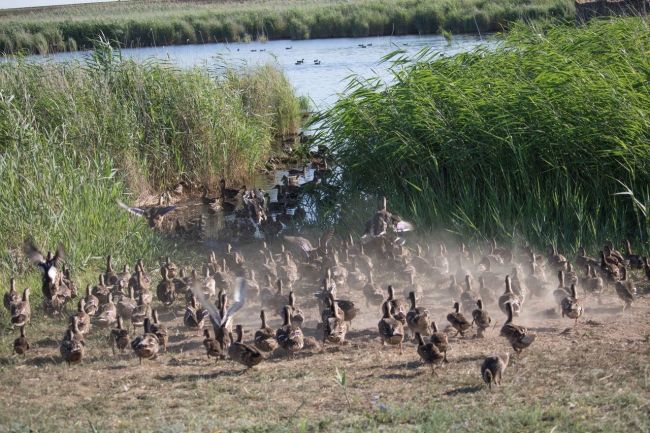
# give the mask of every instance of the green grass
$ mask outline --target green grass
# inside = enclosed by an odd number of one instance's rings
[[[76,268],[98,263],[95,259],[112,252],[120,262],[131,262],[141,256],[152,258],[160,251],[161,243],[144,222],[131,217],[115,205],[118,199],[130,203],[168,189],[183,179],[214,186],[222,175],[231,182],[240,182],[267,160],[279,135],[295,132],[300,118],[299,103],[286,79],[277,69],[265,66],[238,73],[228,69],[216,77],[202,69],[180,70],[166,64],[152,61],[143,63],[125,60],[104,45],[96,50],[91,58],[83,62],[31,64],[22,60],[0,64],[0,209],[2,216],[0,223],[0,274],[20,273],[25,264],[20,252],[24,239],[32,237],[44,248],[52,248],[61,241],[68,252],[71,265]]]
[[[650,66],[648,21],[636,18],[591,23],[584,29],[558,25],[545,32],[520,26],[502,38],[498,49],[480,49],[448,58],[425,52],[416,60],[402,59],[399,53],[393,53],[395,85],[386,86],[376,80],[351,82],[347,95],[323,116],[323,141],[332,143],[343,169],[342,185],[345,190],[388,195],[393,208],[425,227],[447,230],[473,240],[495,235],[505,240],[522,238],[540,246],[554,241],[569,252],[581,244],[592,248],[608,237],[618,241],[627,235],[638,245],[649,240],[650,170]]]
[[[90,47],[93,39],[102,34],[129,47],[232,41],[247,41],[253,39],[298,39],[413,34],[430,34],[444,31],[456,33],[499,31],[513,21],[545,20],[549,18],[574,19],[573,0],[499,0],[488,2],[481,0],[355,0],[351,1],[337,0],[318,1],[314,0],[285,1],[277,0],[229,2],[179,2],[167,0],[150,1],[132,0],[133,1],[31,9],[0,11],[0,51],[11,53],[17,52],[38,53],[73,51]]]

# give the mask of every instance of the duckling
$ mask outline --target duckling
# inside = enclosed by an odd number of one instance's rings
[[[578,319],[583,313],[583,307],[577,297],[575,284],[571,284],[570,291],[570,295],[564,298],[561,303],[562,317],[568,317],[575,320],[574,326],[576,326]]]
[[[291,322],[296,324],[296,326],[301,327],[304,321],[304,314],[302,310],[295,305],[295,295],[292,289],[289,294],[289,304],[288,304],[291,308]]]
[[[448,337],[446,333],[439,331],[436,322],[432,320],[431,325],[431,329],[432,331],[430,337],[430,342],[436,346],[440,352],[444,354],[443,362],[447,362],[447,351],[449,346],[448,341]]]
[[[329,303],[330,309],[322,312],[323,328],[323,343],[328,342],[336,344],[341,344],[345,342],[345,338],[348,327],[334,298],[334,296],[331,292],[329,295]]]
[[[383,293],[381,287],[374,283],[372,272],[368,272],[368,281],[364,287],[363,292],[364,298],[366,302],[366,307],[369,307],[370,305],[379,306],[383,303],[384,299]]]
[[[158,338],[161,349],[166,352],[167,348],[168,340],[168,331],[166,327],[160,323],[158,315],[157,310],[153,309],[152,312],[152,318],[153,322],[150,325],[150,329],[151,333],[155,334]]]
[[[454,335],[456,336],[459,334],[463,337],[465,332],[471,327],[471,324],[460,311],[460,305],[458,302],[454,302],[454,312],[448,314],[447,319],[453,327],[458,332]]]
[[[387,343],[390,345],[399,345],[401,355],[403,352],[402,345],[404,337],[404,331],[403,324],[392,316],[391,311],[390,301],[388,300],[382,304],[383,317],[378,324],[378,329],[382,344],[383,347]]]
[[[620,299],[624,302],[623,310],[630,307],[637,293],[637,290],[633,282],[627,279],[627,271],[625,267],[621,267],[621,280],[616,282],[615,287],[616,293]]]
[[[491,318],[486,310],[483,309],[483,304],[481,299],[478,299],[476,303],[478,308],[473,310],[472,314],[473,320],[472,324],[476,323],[477,327],[477,338],[483,338],[485,330],[489,328],[491,323]]]
[[[506,303],[507,314],[508,316],[507,320],[501,329],[500,335],[507,339],[517,354],[521,353],[526,348],[530,346],[536,340],[536,335],[528,332],[527,328],[512,323],[513,319],[513,311],[511,303]]]
[[[184,322],[185,326],[191,329],[198,329],[199,331],[203,328],[205,319],[208,315],[207,310],[197,307],[196,299],[194,295],[192,295],[189,303],[186,308],[184,316]]]
[[[291,353],[295,353],[302,349],[304,345],[304,339],[302,330],[298,326],[294,326],[291,322],[290,306],[286,305],[283,310],[283,324],[276,332],[276,339],[280,347]]]
[[[97,297],[99,304],[100,305],[104,304],[108,302],[108,296],[111,292],[111,287],[105,284],[104,274],[100,274],[99,276],[98,285],[94,286],[92,292],[95,297]]]
[[[264,352],[271,352],[275,350],[278,346],[278,342],[275,338],[275,332],[271,328],[267,326],[266,321],[266,315],[264,310],[262,309],[260,313],[261,327],[256,331],[254,339],[254,343],[256,347],[260,350]]]
[[[130,340],[129,335],[127,330],[123,328],[123,321],[122,317],[118,316],[117,319],[117,327],[112,329],[110,336],[111,347],[113,355],[115,355],[115,346],[121,352],[119,353],[124,353],[124,351],[128,345]]]
[[[99,299],[91,293],[91,286],[89,283],[86,287],[86,295],[84,299],[84,310],[88,315],[92,317],[97,313],[99,305]]]
[[[102,305],[99,312],[96,316],[96,322],[99,327],[104,328],[108,328],[113,325],[116,321],[117,317],[117,310],[115,305],[112,300],[112,296],[109,292],[108,296],[107,303]]]
[[[425,344],[422,336],[419,332],[415,332],[415,337],[418,344],[417,352],[423,362],[431,366],[431,374],[434,375],[436,374],[434,366],[438,364],[442,363],[446,356],[441,353],[437,346],[433,343],[429,342]]]
[[[416,298],[415,294],[412,290],[409,294],[409,298],[412,306],[406,315],[406,322],[410,331],[414,334],[418,333],[426,335],[429,335],[429,311],[424,308],[416,306]]]
[[[210,337],[210,333],[208,329],[204,329],[203,332],[204,337],[203,344],[206,350],[206,353],[208,360],[212,357],[214,357],[216,362],[220,359],[225,359],[225,355],[219,343],[216,339]]]
[[[15,284],[15,279],[12,277],[10,280],[10,287],[9,291],[4,294],[3,302],[6,309],[10,312],[13,305],[18,303],[21,301],[21,297],[16,289]]]
[[[472,289],[471,281],[471,277],[467,274],[465,277],[465,288],[462,292],[460,296],[461,305],[463,310],[470,311],[475,307],[478,298]]]
[[[116,306],[118,315],[127,320],[131,320],[131,316],[134,311],[138,306],[138,302],[134,298],[134,293],[133,288],[128,288],[128,297],[124,296],[119,300]]]
[[[11,321],[12,327],[22,327],[26,325],[30,320],[31,314],[31,307],[29,298],[30,296],[30,290],[31,289],[27,288],[23,290],[22,300],[16,303],[11,306]]]
[[[388,297],[386,300],[389,304],[390,309],[392,317],[397,320],[405,326],[406,326],[406,309],[402,302],[395,298],[393,285],[388,285]]]
[[[20,326],[20,336],[14,340],[13,349],[15,354],[20,355],[26,356],[26,352],[30,349],[30,345],[26,337],[25,332],[25,326]]]
[[[172,305],[174,301],[176,296],[175,287],[171,279],[169,271],[164,265],[161,270],[163,276],[163,280],[158,284],[157,289],[157,295],[158,299],[163,305],[168,306]]]
[[[79,363],[82,361],[85,351],[85,343],[82,335],[79,331],[77,325],[77,316],[71,316],[71,322],[72,322],[60,344],[60,352],[63,359],[68,365]]]
[[[507,304],[511,305],[514,314],[518,317],[521,307],[521,302],[519,298],[513,292],[511,288],[511,282],[510,277],[511,276],[507,275],[505,281],[505,290],[504,294],[500,296],[498,300],[498,304],[501,310],[507,315]]]
[[[483,362],[481,366],[481,376],[491,391],[493,382],[496,386],[500,386],[503,373],[504,373],[509,362],[509,353],[507,353],[487,357]]]
[[[155,334],[151,333],[150,326],[150,319],[146,318],[144,322],[144,334],[132,339],[131,346],[134,352],[139,359],[139,364],[142,365],[142,359],[154,359],[157,357],[159,350],[159,339]]]
[[[78,301],[77,312],[76,314],[78,322],[78,327],[81,333],[85,335],[89,333],[91,329],[91,325],[90,316],[85,310],[85,301],[83,297]]]
[[[230,359],[243,365],[246,366],[247,370],[262,362],[265,359],[263,355],[258,349],[251,345],[243,343],[243,332],[242,325],[238,324],[236,327],[236,341],[232,342],[228,349],[228,354]]]

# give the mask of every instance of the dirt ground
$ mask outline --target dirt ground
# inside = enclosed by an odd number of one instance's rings
[[[396,347],[382,348],[377,335],[378,307],[362,307],[362,316],[353,322],[347,346],[310,347],[293,357],[279,351],[251,371],[243,372],[243,366],[232,362],[207,360],[199,333],[183,328],[181,306],[160,315],[171,332],[169,351],[141,366],[131,351],[114,357],[106,341],[107,332],[94,328],[87,340],[86,357],[81,365],[69,367],[60,360],[58,344],[65,328],[64,322],[36,316],[27,333],[33,347],[24,359],[11,354],[11,345],[17,333],[5,325],[0,335],[0,432],[90,431],[95,432],[129,431],[133,432],[308,431],[386,431],[577,432],[650,431],[650,305],[647,298],[641,298],[626,312],[609,287],[601,305],[594,297],[585,300],[586,311],[575,330],[571,329],[573,321],[552,314],[548,302],[532,301],[524,305],[524,314],[514,322],[528,326],[538,336],[533,345],[520,356],[514,356],[505,373],[502,386],[490,392],[480,378],[479,367],[485,355],[512,350],[498,333],[506,318],[495,304],[487,307],[497,325],[483,338],[452,338],[448,364],[438,368],[438,376],[431,376],[428,368],[420,363],[414,343],[408,341],[402,356]],[[444,296],[426,298],[425,305],[441,328],[447,327],[446,315],[452,308]],[[259,303],[254,302],[237,314],[235,322],[244,324],[249,342],[258,323]],[[306,309],[305,335],[316,336],[317,308]],[[274,316],[269,326],[280,326],[280,318]],[[3,311],[2,324],[8,323],[7,313]]]

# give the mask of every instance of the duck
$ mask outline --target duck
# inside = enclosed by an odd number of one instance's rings
[[[91,286],[89,283],[86,287],[86,295],[84,299],[84,310],[88,315],[92,317],[97,313],[99,306],[99,299],[91,293]]]
[[[561,302],[562,317],[567,317],[575,320],[574,326],[576,326],[578,320],[582,315],[584,310],[582,305],[577,296],[575,284],[571,284],[570,291],[570,296],[565,297]]]
[[[107,303],[103,304],[100,309],[98,314],[96,316],[96,321],[97,325],[101,328],[108,328],[116,322],[117,318],[117,310],[115,305],[112,300],[112,296],[109,292],[108,296]]]
[[[362,291],[364,298],[366,302],[366,307],[369,307],[371,305],[375,306],[379,306],[383,303],[384,299],[383,291],[380,286],[374,283],[373,275],[370,271],[368,274],[368,280]]]
[[[165,278],[164,271],[166,268],[167,274],[169,279],[173,279],[177,277],[179,273],[179,267],[173,262],[171,260],[169,256],[165,256],[165,261],[161,267],[160,271],[163,278]]]
[[[216,282],[214,278],[210,275],[210,271],[208,266],[203,266],[203,277],[200,281],[201,285],[201,289],[206,297],[209,298],[216,296]],[[252,287],[252,283],[253,282],[249,281],[247,286],[249,289]],[[252,281],[254,281],[254,271],[251,271],[252,275]]]
[[[411,308],[406,314],[406,322],[409,329],[413,334],[419,333],[425,335],[429,335],[429,311],[424,308],[416,306],[416,298],[415,294],[412,290],[409,294],[409,298],[411,303]]]
[[[523,350],[531,345],[536,340],[536,335],[528,332],[527,328],[513,323],[513,311],[511,303],[506,303],[507,315],[507,319],[499,334],[507,339],[517,354],[520,354]]]
[[[256,347],[260,350],[264,352],[272,352],[278,347],[278,343],[275,337],[275,333],[272,328],[268,327],[266,321],[266,316],[265,311],[263,308],[260,312],[261,326],[256,332],[254,338],[254,343]]]
[[[558,272],[558,288],[553,291],[553,296],[555,301],[557,305],[561,306],[563,299],[570,295],[570,288],[566,286],[565,287],[564,273],[561,269]]]
[[[188,304],[185,311],[184,318],[184,325],[191,329],[198,329],[199,331],[203,328],[205,319],[208,315],[208,310],[198,307],[197,306],[196,297],[192,295]]]
[[[139,359],[139,364],[141,365],[143,359],[155,359],[158,354],[160,345],[158,337],[150,331],[150,319],[146,318],[144,322],[144,334],[136,337],[131,342],[131,346],[134,352]]]
[[[500,386],[503,373],[504,373],[509,362],[509,352],[504,354],[499,354],[490,356],[485,358],[481,366],[481,377],[488,386],[491,391],[493,383],[496,386]]]
[[[567,262],[567,258],[563,255],[558,253],[554,245],[548,245],[547,250],[547,263],[551,266],[556,269],[564,269]]]
[[[487,304],[494,304],[498,302],[494,295],[493,292],[486,287],[484,278],[481,274],[479,277],[479,294],[482,300]]]
[[[622,265],[625,263],[625,259],[623,255],[618,251],[614,247],[612,241],[607,240],[603,248],[606,253],[607,257],[612,259],[612,261],[618,265]]]
[[[491,318],[488,312],[483,309],[483,303],[481,299],[478,299],[476,302],[477,308],[472,311],[473,324],[475,323],[477,326],[477,338],[483,338],[485,330],[489,328],[491,324]]]
[[[607,258],[604,250],[600,252],[601,259],[600,266],[600,270],[604,277],[611,281],[617,281],[620,277],[620,269],[617,264],[613,263]]]
[[[536,261],[530,261],[530,273],[525,280],[526,286],[530,289],[531,297],[535,296],[542,299],[545,295],[547,290],[547,282],[545,276],[540,276],[537,265]],[[544,275],[543,273],[540,275]]]
[[[130,270],[130,269],[128,264],[124,264],[123,271],[117,274],[117,278],[116,285],[120,291],[124,293],[128,293],[129,282],[132,276]]]
[[[465,275],[465,288],[462,292],[460,296],[460,300],[461,304],[463,310],[468,311],[472,311],[476,304],[478,298],[473,290],[472,291],[471,279],[470,275]]]
[[[128,330],[123,328],[123,321],[122,317],[118,316],[117,319],[117,326],[111,330],[110,338],[113,355],[115,355],[116,346],[120,353],[124,353],[124,351],[128,345],[130,341]]]
[[[221,345],[215,338],[211,338],[210,333],[208,329],[204,329],[203,332],[204,337],[203,344],[206,350],[206,353],[208,360],[212,357],[214,357],[216,362],[220,359],[225,359],[225,355],[221,347]]]
[[[235,329],[236,331],[236,341],[232,342],[228,349],[228,355],[230,359],[245,366],[247,370],[261,363],[265,358],[263,354],[255,346],[243,343],[243,329],[241,324],[237,324]]]
[[[600,260],[587,256],[585,248],[583,246],[579,246],[578,251],[575,262],[579,267],[583,268],[590,264],[594,268],[600,265]]]
[[[587,273],[586,277],[583,282],[582,286],[586,293],[592,293],[597,294],[600,300],[601,293],[604,289],[604,284],[602,278],[596,274],[595,269],[591,265],[587,265]]]
[[[441,364],[446,357],[441,353],[436,345],[430,342],[425,343],[422,335],[418,332],[415,333],[415,338],[418,343],[417,352],[421,359],[425,364],[429,364],[431,368],[431,374],[434,375],[436,374],[435,369],[435,365]]]
[[[245,305],[245,282],[242,277],[238,277],[235,282],[234,295],[235,302],[231,305],[228,304],[228,297],[226,293],[219,294],[219,309],[208,302],[205,303],[205,307],[208,308],[210,320],[213,326],[216,340],[220,343],[222,351],[225,353],[232,342],[232,324],[235,314]]]
[[[304,347],[304,340],[303,333],[300,327],[292,325],[291,320],[290,308],[288,305],[283,308],[283,324],[276,332],[276,339],[278,342],[279,346],[290,353],[294,354],[299,351]]]
[[[566,270],[564,276],[566,282],[569,286],[569,288],[571,284],[575,284],[577,286],[579,281],[577,273],[575,272],[571,263],[567,261]]]
[[[175,300],[176,295],[175,288],[174,284],[171,278],[169,271],[166,266],[161,269],[163,280],[158,284],[157,289],[157,298],[163,305],[168,306],[172,305]]]
[[[108,285],[116,285],[118,281],[118,277],[113,268],[112,261],[112,256],[108,255],[106,259],[106,269],[104,275],[104,280],[107,284]]]
[[[98,283],[95,287],[94,285],[92,293],[97,298],[100,305],[104,304],[108,302],[108,296],[111,292],[111,287],[105,284],[104,274],[100,274],[98,279]]]
[[[13,347],[14,354],[26,356],[26,352],[30,349],[30,345],[26,337],[25,332],[25,326],[20,326],[20,336],[14,340]]]
[[[11,305],[11,321],[12,327],[22,327],[26,325],[30,320],[31,316],[30,293],[30,288],[25,288],[23,292],[22,297],[20,301],[16,303]]]
[[[303,312],[300,308],[296,307],[295,300],[295,295],[293,289],[289,294],[289,304],[288,304],[291,308],[291,322],[296,324],[296,326],[301,327],[304,321],[304,317],[305,317]]]
[[[358,261],[355,256],[352,261],[352,271],[348,272],[347,281],[349,288],[357,290],[362,289],[365,287],[368,278],[365,272],[362,271],[358,266]]]
[[[621,277],[620,281],[617,281],[615,285],[615,290],[617,295],[624,303],[623,310],[630,307],[633,302],[635,297],[637,293],[637,290],[633,282],[627,279],[627,270],[623,267],[621,270]]]
[[[116,305],[118,315],[122,317],[125,320],[131,320],[132,315],[134,311],[138,306],[138,302],[134,298],[134,292],[133,288],[128,288],[128,296],[122,296]]]
[[[462,287],[457,283],[457,280],[456,275],[452,274],[449,278],[450,278],[450,283],[447,289],[448,293],[451,298],[459,298],[461,295],[463,291]]]
[[[158,206],[146,207],[131,207],[118,200],[117,202],[120,207],[133,215],[145,218],[151,228],[157,229],[161,228],[165,216],[178,208],[174,205],[164,206],[162,204],[163,197],[162,194],[159,198],[159,202]]]
[[[226,183],[225,179],[222,178],[219,183],[220,183],[220,198],[228,200],[232,200],[236,199],[243,189],[245,190],[245,187],[240,189],[226,188]]]
[[[12,277],[10,280],[10,287],[9,291],[4,294],[3,301],[5,308],[10,312],[13,305],[18,303],[21,301],[21,297],[19,293],[16,289],[15,278]]]
[[[340,299],[336,299],[335,301],[338,307],[341,311],[343,315],[343,319],[347,322],[349,322],[351,327],[352,321],[356,316],[360,310],[356,307],[354,302],[350,300]]]
[[[453,308],[454,312],[448,314],[447,319],[456,331],[455,337],[459,334],[463,337],[465,332],[471,327],[471,324],[460,311],[460,306],[459,302],[454,302]]]
[[[132,312],[131,317],[131,323],[134,329],[138,326],[143,326],[145,318],[150,316],[150,306],[144,302],[144,292],[140,292],[140,293],[136,307]]]
[[[402,346],[404,337],[404,326],[401,321],[394,318],[391,313],[391,308],[390,301],[386,300],[382,305],[383,316],[378,325],[379,336],[380,336],[383,347],[387,344],[392,345],[398,345],[400,350],[400,354],[402,354],[403,350]]]
[[[85,342],[82,335],[79,331],[77,325],[77,316],[71,316],[71,325],[67,330],[60,344],[60,352],[63,359],[68,365],[80,363],[84,357],[85,351]]]
[[[626,252],[623,256],[624,260],[628,263],[630,267],[636,269],[640,269],[644,267],[644,263],[642,255],[633,254],[632,251],[630,242],[627,238],[625,241],[625,248]]]
[[[329,310],[325,310],[322,312],[323,328],[323,343],[329,342],[327,343],[341,344],[345,343],[345,338],[348,327],[338,306],[332,293],[329,293]]]
[[[91,317],[85,310],[85,301],[83,297],[78,301],[77,308],[77,312],[76,314],[78,322],[78,327],[81,333],[85,335],[89,333],[91,329],[91,320],[90,322]]]
[[[498,304],[501,310],[507,315],[507,304],[511,305],[513,313],[517,316],[519,315],[521,307],[521,302],[519,298],[513,292],[511,288],[511,280],[508,274],[505,279],[505,292],[498,299]]]
[[[391,312],[391,316],[402,323],[403,327],[407,325],[406,320],[406,309],[401,300],[395,298],[394,289],[392,285],[389,285],[387,291],[388,289],[388,296],[386,300],[389,304]]]
[[[166,352],[167,348],[168,340],[168,330],[164,325],[160,323],[157,310],[153,308],[151,312],[152,318],[152,323],[150,323],[150,329],[151,333],[155,334],[158,338],[161,349]]]
[[[448,362],[447,359],[447,351],[449,347],[448,338],[447,334],[439,331],[436,322],[432,320],[431,325],[432,331],[430,337],[430,342],[434,344],[438,349],[438,350],[444,354],[444,362]]]

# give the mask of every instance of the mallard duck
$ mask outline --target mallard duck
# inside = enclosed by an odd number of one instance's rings
[[[565,285],[564,273],[561,269],[558,273],[558,288],[553,291],[553,296],[555,301],[557,305],[561,307],[561,302],[562,304],[563,299],[570,295],[570,288]]]
[[[496,386],[500,386],[502,377],[509,362],[509,352],[504,354],[494,355],[486,358],[481,365],[481,377],[491,390],[493,382]]]
[[[123,295],[116,305],[118,315],[127,320],[131,320],[131,317],[134,311],[138,306],[138,302],[134,298],[134,292],[133,288],[128,288],[128,297]]]
[[[387,344],[392,345],[399,345],[401,355],[403,352],[402,345],[404,337],[404,325],[398,320],[393,317],[390,310],[391,310],[390,301],[388,300],[382,304],[383,317],[378,324],[378,330],[383,346]]]
[[[388,289],[388,296],[386,300],[389,304],[391,315],[394,319],[398,320],[402,325],[406,326],[406,309],[403,303],[399,300],[395,298],[394,289],[392,285],[389,285],[387,291]]]
[[[264,352],[271,352],[275,350],[278,346],[278,342],[275,338],[275,331],[271,328],[267,326],[266,322],[266,318],[265,311],[262,309],[260,312],[261,326],[256,332],[254,338],[254,343],[256,347],[260,350]]]
[[[566,257],[558,253],[554,245],[549,245],[547,248],[547,260],[548,264],[556,269],[564,269],[567,261]]]
[[[220,197],[224,199],[230,200],[234,200],[242,191],[246,187],[238,189],[226,188],[226,183],[225,179],[222,178],[219,183],[220,185]]]
[[[215,339],[210,337],[210,333],[208,329],[204,329],[203,332],[204,337],[203,344],[206,350],[206,353],[208,360],[212,357],[214,357],[216,362],[220,359],[225,359],[225,355],[219,342]]]
[[[77,316],[71,316],[71,324],[65,334],[63,339],[60,344],[60,352],[63,359],[68,365],[79,363],[82,361],[85,351],[85,343],[82,335],[79,331],[77,325]]]
[[[621,270],[621,280],[616,282],[615,287],[616,293],[620,299],[624,302],[624,310],[630,307],[637,293],[637,290],[633,282],[627,279],[627,270],[623,267]]]
[[[479,295],[483,301],[484,300],[487,304],[493,304],[497,303],[497,301],[492,291],[487,288],[485,284],[484,276],[480,276],[479,279]]]
[[[161,194],[159,201],[159,205],[150,207],[131,207],[118,200],[117,202],[120,207],[133,215],[146,218],[148,223],[151,228],[161,228],[165,215],[177,209],[176,205],[162,206],[162,200],[163,196]]]
[[[96,316],[96,323],[99,327],[104,328],[108,328],[116,322],[117,318],[117,310],[115,305],[112,300],[112,296],[109,292],[107,303],[101,305],[99,312]]]
[[[527,286],[530,290],[531,294],[531,299],[533,295],[539,298],[543,298],[546,294],[547,288],[546,284],[547,284],[546,278],[539,275],[537,265],[535,261],[531,261],[530,266],[530,273],[527,277],[525,281]]]
[[[527,328],[512,323],[513,319],[513,312],[511,304],[507,302],[506,307],[508,317],[499,334],[507,339],[513,348],[518,354],[533,343],[536,339],[536,335],[528,332]]]
[[[612,241],[607,240],[603,248],[605,252],[607,257],[611,259],[614,263],[620,266],[625,263],[625,259],[623,255],[618,251],[614,247]]]
[[[617,281],[620,277],[620,269],[617,264],[610,262],[606,255],[605,251],[601,251],[600,256],[601,254],[600,270],[603,275],[610,281]]]
[[[144,322],[144,319],[150,316],[150,306],[144,302],[144,291],[142,291],[139,296],[136,308],[132,311],[131,318],[131,323],[134,329],[138,326],[143,326]]]
[[[288,305],[283,308],[283,324],[276,332],[276,339],[280,347],[291,353],[295,353],[302,349],[304,345],[304,337],[301,328],[292,324],[291,321],[290,307]]]
[[[364,298],[366,302],[366,307],[372,305],[379,306],[383,303],[384,299],[383,291],[380,286],[374,283],[372,272],[369,272],[368,277],[368,281],[364,287],[363,292]]]
[[[447,289],[449,296],[455,299],[455,298],[459,298],[463,291],[462,287],[457,283],[457,280],[456,275],[451,274],[449,278],[450,278],[450,283]]]
[[[465,288],[462,292],[460,296],[460,300],[461,304],[463,310],[467,311],[471,311],[476,305],[478,298],[476,294],[472,289],[471,278],[468,274],[465,277]]]
[[[512,270],[511,277],[511,287],[512,291],[519,299],[522,306],[528,296],[528,290],[524,283],[523,283],[519,277],[519,267],[515,266]]]
[[[439,350],[437,346],[431,342],[425,343],[422,336],[419,332],[415,332],[415,337],[418,344],[417,352],[423,362],[430,365],[432,375],[436,374],[435,371],[435,365],[442,363],[445,357]]]
[[[84,310],[88,315],[92,317],[97,313],[99,305],[99,299],[91,293],[91,286],[89,283],[86,287],[86,295],[84,299]]]
[[[599,300],[604,287],[603,279],[599,276],[597,276],[595,270],[591,265],[587,265],[587,273],[586,277],[583,281],[582,286],[586,293],[594,293],[598,295]]]
[[[416,306],[416,298],[415,294],[412,290],[409,294],[409,298],[411,303],[411,308],[406,314],[406,322],[410,331],[414,334],[417,333],[429,335],[429,311],[424,308]]]
[[[304,321],[304,314],[302,310],[296,306],[295,299],[295,295],[292,289],[289,294],[289,304],[288,304],[291,308],[291,322],[295,324],[301,328]]]
[[[12,327],[22,327],[26,325],[30,320],[31,315],[30,294],[30,289],[26,288],[23,292],[21,301],[11,305],[11,321]]]
[[[483,269],[481,276],[484,280],[484,284],[490,287],[494,287],[501,284],[502,279],[498,274],[492,271],[492,261],[489,257],[485,256],[480,260],[479,264]],[[458,296],[457,294],[453,297]]]
[[[124,351],[128,345],[130,340],[128,330],[123,328],[123,321],[122,317],[118,316],[117,321],[117,327],[112,329],[110,334],[111,348],[114,356],[115,354],[115,346],[122,354]]]
[[[106,259],[106,269],[104,275],[104,280],[107,284],[108,285],[116,285],[118,281],[118,277],[113,268],[112,261],[112,256],[108,255]]]
[[[460,305],[458,302],[454,302],[453,309],[454,307],[454,312],[448,314],[447,319],[453,327],[458,332],[454,335],[456,336],[459,334],[463,337],[465,332],[471,327],[471,324],[460,311]]]
[[[160,270],[161,274],[162,277],[165,278],[164,271],[165,268],[167,271],[168,278],[172,279],[176,278],[179,274],[179,267],[173,262],[171,260],[169,256],[165,256],[165,261],[162,265]]]
[[[153,359],[157,357],[159,350],[159,340],[157,336],[150,331],[150,319],[146,318],[144,322],[144,334],[133,339],[131,343],[131,346],[137,357],[138,355],[140,366],[142,363],[142,359]]]
[[[158,337],[159,343],[162,350],[166,352],[167,348],[168,340],[168,332],[166,327],[162,324],[159,321],[157,310],[153,309],[151,312],[153,322],[150,325],[150,331]]]
[[[91,317],[85,310],[85,301],[82,297],[78,302],[77,308],[77,312],[76,314],[78,323],[78,327],[81,333],[85,335],[89,333],[91,329]]]
[[[322,312],[323,330],[323,343],[328,342],[336,344],[341,344],[345,342],[345,338],[348,327],[338,306],[332,293],[329,293],[329,309]]]
[[[430,337],[430,342],[434,344],[438,349],[438,350],[444,354],[444,362],[447,362],[446,354],[449,346],[448,341],[448,337],[446,333],[439,331],[436,322],[432,320],[431,325],[431,329],[432,331]]]
[[[382,197],[380,200],[376,211],[372,218],[366,222],[364,233],[361,238],[362,243],[366,243],[377,238],[383,238],[391,232],[398,234],[404,232],[414,230],[414,225],[404,220],[398,215],[390,213],[387,209],[386,197]],[[404,240],[396,237],[395,242],[399,243]]]
[[[163,305],[168,306],[172,305],[175,300],[176,296],[175,286],[171,279],[169,272],[167,268],[163,266],[161,271],[163,275],[163,280],[158,284],[157,289],[157,298]]]
[[[477,327],[477,338],[484,338],[484,331],[490,327],[491,323],[491,318],[486,310],[483,309],[483,304],[481,299],[478,299],[476,303],[478,308],[472,311],[473,324],[476,323]]]
[[[151,279],[146,272],[144,266],[143,260],[139,259],[135,267],[135,274],[130,277],[129,282],[129,286],[132,286],[134,288],[134,292],[137,296],[141,290],[149,290],[151,287]]]
[[[570,296],[565,297],[561,302],[562,317],[568,317],[575,320],[574,326],[577,325],[578,318],[583,314],[583,307],[577,297],[576,289],[575,284],[571,284],[570,291]]]
[[[508,274],[505,279],[505,293],[498,298],[498,304],[501,310],[507,315],[507,311],[506,304],[511,304],[513,312],[518,317],[521,307],[521,302],[519,298],[514,294],[511,288],[511,280]]]
[[[348,271],[344,266],[340,264],[338,255],[335,251],[333,255],[334,260],[334,264],[330,269],[331,276],[334,281],[338,287],[345,287],[347,283]]]
[[[330,240],[331,240],[334,234],[334,228],[329,228],[323,232],[323,233],[319,239],[317,247],[314,247],[309,240],[303,237],[289,236],[284,236],[284,240],[290,244],[296,247],[305,254],[305,258],[310,261],[319,259],[327,255]]]
[[[579,267],[583,268],[590,264],[594,268],[600,265],[600,260],[587,256],[584,246],[579,246],[578,251],[575,262]]]
[[[347,322],[349,322],[351,327],[353,318],[354,320],[359,311],[354,302],[350,300],[336,299],[335,301],[343,314],[343,319]]]
[[[577,287],[579,280],[577,273],[574,270],[572,264],[569,262],[567,262],[566,269],[564,276],[566,284],[570,287],[570,285],[575,284]]]
[[[111,287],[105,284],[104,274],[100,274],[98,280],[98,284],[94,287],[92,292],[95,297],[97,297],[99,304],[100,305],[104,304],[108,302],[108,296],[111,292]]]
[[[203,277],[200,281],[202,290],[205,296],[209,298],[216,296],[216,282],[214,278],[210,274],[209,266],[204,266],[203,271]],[[247,286],[250,288],[252,287],[251,282],[249,282]],[[252,270],[253,274],[253,281],[254,279],[254,273]]]
[[[10,287],[9,291],[4,294],[3,301],[5,308],[10,312],[13,305],[18,303],[21,301],[21,297],[19,293],[16,289],[15,283],[15,279],[12,277],[10,280]]]
[[[265,359],[262,353],[258,349],[251,345],[243,343],[243,332],[242,325],[238,324],[236,327],[236,341],[232,342],[228,349],[228,355],[230,359],[243,365],[248,369],[249,369],[261,363]]]
[[[367,275],[358,267],[358,262],[355,256],[352,261],[352,270],[348,273],[347,280],[348,286],[352,289],[358,290],[363,288],[366,284],[368,279]]]
[[[199,331],[203,328],[205,319],[208,315],[208,310],[198,307],[197,306],[196,299],[194,295],[192,295],[190,302],[186,307],[184,318],[184,322],[185,326],[191,329],[198,329]]]
[[[234,316],[245,304],[245,296],[246,292],[245,281],[242,277],[237,277],[234,292],[234,303],[231,305],[228,304],[228,297],[225,292],[218,295],[219,301],[218,309],[204,298],[202,293],[198,290],[195,294],[199,300],[204,302],[204,305],[208,310],[210,318],[215,334],[215,338],[221,345],[222,350],[224,354],[232,341],[232,324]]]
[[[25,326],[20,326],[20,336],[14,340],[13,349],[15,354],[20,355],[26,356],[26,352],[30,349],[30,345],[26,337],[25,332]]]

